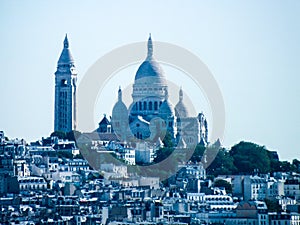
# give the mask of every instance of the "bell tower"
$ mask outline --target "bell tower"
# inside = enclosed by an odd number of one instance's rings
[[[61,131],[68,132],[76,129],[76,92],[77,72],[74,64],[74,60],[71,54],[69,47],[69,42],[66,34],[63,44],[63,48],[62,52],[58,61],[57,69],[55,73],[55,94],[54,131]]]

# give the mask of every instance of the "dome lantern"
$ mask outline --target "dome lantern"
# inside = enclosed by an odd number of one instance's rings
[[[148,47],[147,60],[150,60],[152,58],[153,54],[153,46],[151,36],[151,32],[149,35],[148,43]]]

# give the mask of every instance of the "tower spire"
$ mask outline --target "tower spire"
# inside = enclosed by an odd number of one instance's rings
[[[66,33],[63,44],[64,46],[64,47],[60,56],[58,63],[58,65],[73,65],[74,67],[74,60],[70,51],[69,47],[69,43],[68,38]]]
[[[68,38],[66,33],[64,41],[64,48],[69,48],[69,43]]]
[[[180,87],[179,94],[179,101],[182,101],[183,99],[183,94],[182,87]]]
[[[153,54],[153,46],[152,42],[151,33],[149,33],[148,44],[148,48],[147,59],[151,59]]]
[[[121,86],[119,86],[118,95],[118,101],[122,101],[122,93]]]

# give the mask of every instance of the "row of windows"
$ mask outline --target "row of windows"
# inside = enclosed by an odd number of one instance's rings
[[[281,221],[273,221],[273,225],[288,225],[289,224],[288,221],[283,221],[285,222]]]
[[[252,193],[255,194],[266,194],[266,191],[264,190],[253,190]]]
[[[151,102],[153,101],[148,102],[144,101],[145,102],[136,102],[135,104],[135,108],[138,110],[158,110],[158,105],[160,106],[162,103],[162,101],[158,102],[158,101]]]
[[[46,189],[46,184],[44,185],[25,185],[20,188],[24,190],[29,189],[37,190],[40,189]]]
[[[291,186],[286,185],[286,189],[289,190],[289,189],[292,190],[296,190],[296,189],[295,185],[294,187],[289,187]],[[298,187],[297,189],[299,189]]]
[[[44,182],[44,180],[42,179],[36,178],[38,179],[25,179],[19,180],[19,183],[27,183],[40,182]]]
[[[161,91],[164,89],[162,88],[134,88],[134,91],[147,91],[145,90],[152,91],[152,90],[156,91],[160,90]]]
[[[228,197],[216,197],[212,198],[208,197],[204,199],[207,201],[230,201],[232,200]]]

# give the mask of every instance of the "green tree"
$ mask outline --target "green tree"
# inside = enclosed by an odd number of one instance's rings
[[[53,134],[52,132],[50,136],[53,137],[58,137],[60,139],[66,139],[66,132],[62,131],[54,131]]]
[[[294,165],[287,161],[281,161],[279,164],[279,168],[278,168],[279,170],[277,171],[284,172],[288,172],[295,171],[296,169],[294,166]]]
[[[81,153],[80,153],[76,155],[72,158],[77,159],[84,159],[84,158]]]
[[[214,187],[224,187],[227,193],[232,193],[232,185],[228,182],[225,180],[221,179],[217,179],[214,183]]]
[[[242,141],[236,145],[231,148],[230,153],[233,158],[233,162],[239,173],[247,173],[247,174],[251,173],[256,170],[257,170],[262,173],[266,173],[270,172],[270,159],[267,151],[264,146],[260,146],[256,144],[249,142],[244,142]]]
[[[162,161],[171,155],[174,149],[175,148],[163,147],[165,148],[160,148],[160,149],[156,151],[156,155],[154,159],[154,162],[157,163]]]
[[[66,134],[66,139],[68,139],[70,141],[75,141],[76,143],[76,138],[78,138],[81,134],[81,132],[74,130],[71,131],[67,133]]]
[[[296,159],[295,158],[292,162],[293,165],[295,169],[295,172],[299,172],[300,170],[300,161]]]
[[[73,158],[73,154],[71,152],[65,151],[58,151],[57,154],[58,157],[61,158],[65,158],[72,159]]]
[[[277,200],[265,199],[264,200],[267,206],[269,212],[281,212],[282,210],[282,208]]]
[[[162,141],[164,145],[164,147],[169,148],[173,148],[174,146],[172,138],[170,133],[168,132],[166,132],[164,139]]]
[[[207,169],[207,173],[211,175],[217,176],[220,175],[228,175],[235,174],[237,170],[233,162],[233,159],[227,149],[221,148],[218,152],[214,160],[209,166]]]
[[[201,162],[202,158],[206,148],[202,145],[198,144],[196,147],[194,152],[191,158],[191,161],[194,162]]]

